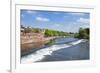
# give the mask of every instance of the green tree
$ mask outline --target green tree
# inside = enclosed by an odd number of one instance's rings
[[[76,38],[85,39],[89,39],[89,28],[83,28],[85,29],[81,28],[79,29],[79,33],[75,33],[74,37]]]

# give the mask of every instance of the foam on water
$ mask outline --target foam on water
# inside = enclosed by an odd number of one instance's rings
[[[57,45],[53,45],[49,47],[45,48],[39,50],[34,53],[33,53],[21,58],[21,63],[25,64],[26,63],[30,63],[42,60],[44,58],[45,58],[46,55],[51,55],[52,53],[53,52],[63,48],[67,48],[80,43],[82,42],[86,42],[82,39],[81,40],[75,41],[68,44],[63,44]]]

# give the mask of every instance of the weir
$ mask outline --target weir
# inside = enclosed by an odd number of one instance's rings
[[[46,57],[46,55],[50,55],[55,51],[59,50],[63,48],[67,48],[72,46],[75,45],[76,45],[82,42],[83,42],[87,41],[83,39],[79,40],[72,42],[68,43],[70,44],[65,44],[53,45],[49,47],[44,48],[37,51],[28,55],[21,58],[21,63],[23,64],[27,63],[31,63],[42,60],[42,59]]]

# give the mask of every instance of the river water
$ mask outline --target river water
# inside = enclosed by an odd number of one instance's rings
[[[21,57],[21,63],[30,63],[39,62],[43,62],[58,61],[65,61],[80,60],[89,60],[89,41],[85,39],[68,38],[68,37],[66,38],[58,38],[54,40],[50,43],[45,45],[46,46],[40,49],[36,50],[29,54]]]

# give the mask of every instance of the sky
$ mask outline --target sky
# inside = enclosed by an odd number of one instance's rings
[[[89,28],[90,22],[90,15],[89,13],[79,12],[67,12],[53,11],[45,11],[41,10],[43,11],[35,10],[21,9],[20,14],[21,25],[25,26],[25,27],[29,26],[30,27],[36,28],[47,29],[51,29],[59,31],[70,32],[78,32],[80,27],[85,28]]]

